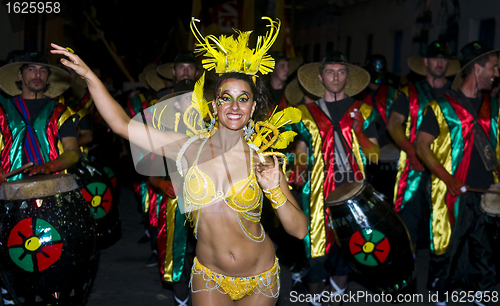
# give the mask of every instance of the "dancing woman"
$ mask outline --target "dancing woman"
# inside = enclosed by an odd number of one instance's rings
[[[274,60],[265,54],[278,34],[279,24],[271,20],[270,31],[265,37],[260,37],[255,51],[247,47],[249,32],[238,32],[238,39],[222,37],[218,40],[214,37],[203,38],[198,32],[193,30],[202,48],[207,51],[209,58],[204,60],[204,69],[214,69],[218,76],[214,90],[215,98],[212,102],[214,123],[218,126],[207,133],[200,133],[189,139],[185,134],[157,130],[129,118],[123,109],[109,94],[99,79],[77,55],[60,46],[52,44],[52,53],[66,56],[69,61],[62,58],[61,62],[85,79],[99,112],[114,132],[143,148],[151,150],[150,139],[155,143],[167,144],[152,152],[178,161],[178,168],[184,179],[183,188],[186,211],[192,222],[197,240],[196,255],[191,274],[191,288],[193,295],[193,305],[275,305],[279,294],[279,266],[271,240],[266,236],[260,221],[263,195],[270,200],[277,216],[289,234],[300,239],[304,238],[308,230],[308,221],[289,190],[285,176],[280,167],[276,156],[260,154],[259,145],[252,142],[249,132],[268,101],[262,82],[256,75],[259,71],[267,74],[274,66]],[[146,128],[151,139],[143,136]]]

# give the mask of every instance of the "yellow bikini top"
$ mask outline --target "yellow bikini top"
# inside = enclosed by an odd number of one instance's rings
[[[195,209],[199,209],[202,207],[213,203],[221,198],[229,207],[238,212],[248,212],[256,208],[261,204],[262,198],[262,190],[254,173],[253,166],[253,150],[250,148],[250,173],[248,177],[237,182],[230,187],[226,194],[221,191],[217,191],[211,178],[207,175],[199,168],[197,163],[202,149],[208,138],[201,145],[193,164],[186,174],[183,188],[184,190],[184,198],[186,205],[190,210]]]

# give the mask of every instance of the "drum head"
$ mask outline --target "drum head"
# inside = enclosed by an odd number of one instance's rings
[[[490,216],[496,217],[500,216],[500,195],[492,193],[484,193],[481,198],[481,202],[480,206],[482,211],[486,214]],[[500,191],[500,182],[490,186],[489,190],[491,190]]]
[[[3,182],[0,188],[0,200],[20,200],[45,197],[68,191],[78,189],[78,185],[72,175],[68,174],[58,174],[54,175],[44,175],[36,176],[14,181]]]
[[[325,206],[333,206],[341,204],[347,200],[352,198],[358,194],[365,186],[365,181],[355,181],[351,182],[345,183],[340,186],[331,192],[329,194],[325,202]]]
[[[399,160],[400,155],[400,151],[396,146],[396,145],[391,143],[384,146],[380,149],[380,153],[379,160],[381,162],[395,162]]]

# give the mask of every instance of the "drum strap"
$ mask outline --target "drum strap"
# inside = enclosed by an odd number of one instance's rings
[[[338,123],[333,121],[331,117],[325,102],[324,98],[318,99],[319,105],[321,109],[328,117],[332,123],[334,127],[334,144],[335,142],[334,151],[335,149],[334,156],[339,171],[343,173],[351,172],[353,171],[350,164],[347,152],[343,144],[344,139],[341,133],[337,132],[340,128]]]
[[[340,289],[340,288],[332,278],[331,276],[329,279],[331,285],[335,290],[335,291],[331,293],[331,296],[339,295],[343,295],[344,294],[347,287],[343,289]]]
[[[1,268],[0,273],[0,285],[5,286],[6,290],[15,303],[14,305],[22,305],[22,303],[15,293],[13,289],[10,284],[7,273],[5,272],[1,272],[1,271],[5,271],[2,266]],[[6,299],[2,302],[6,305],[12,300],[7,300],[10,301],[6,303]],[[7,294],[3,293],[1,294],[5,297],[7,297]],[[3,291],[4,287],[2,290]]]
[[[420,82],[420,84],[422,87],[424,93],[428,100],[427,102],[429,102],[434,100],[438,97],[435,97],[429,84],[426,80],[424,80]]]
[[[182,300],[178,298],[174,295],[174,298],[178,306],[188,306],[189,296],[189,295],[187,296],[185,300]]]
[[[498,161],[496,157],[495,150],[492,146],[484,130],[480,125],[478,121],[477,113],[470,103],[467,97],[459,90],[452,90],[447,93],[454,99],[472,115],[473,119],[474,138],[473,141],[476,148],[477,149],[485,167],[489,171],[495,170],[498,165]]]
[[[24,145],[24,150],[28,161],[32,162],[36,165],[40,165],[44,163],[41,151],[36,137],[35,132],[32,126],[31,118],[24,100],[21,96],[18,96],[13,99],[14,104],[21,114],[25,120],[26,124],[26,135]]]

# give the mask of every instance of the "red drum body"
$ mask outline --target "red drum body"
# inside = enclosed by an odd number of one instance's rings
[[[3,183],[0,189],[0,233],[1,265],[3,284],[14,299],[25,305],[83,305],[87,298],[91,282],[97,267],[96,230],[95,223],[90,210],[72,176],[68,174],[60,174],[35,177]]]
[[[110,175],[114,175],[113,173],[88,160],[81,159],[74,168],[70,170],[74,177],[79,187],[84,198],[87,202],[89,206],[96,223],[97,229],[97,245],[98,249],[108,248],[121,238],[121,222],[118,209],[118,193]]]
[[[414,260],[411,245],[411,240],[404,224],[392,207],[383,200],[383,196],[365,182],[354,182],[343,184],[330,193],[325,203],[330,212],[329,221],[334,230],[337,243],[344,258],[354,271],[367,281],[369,286],[379,291],[390,294],[404,290],[414,290],[415,281]]]

